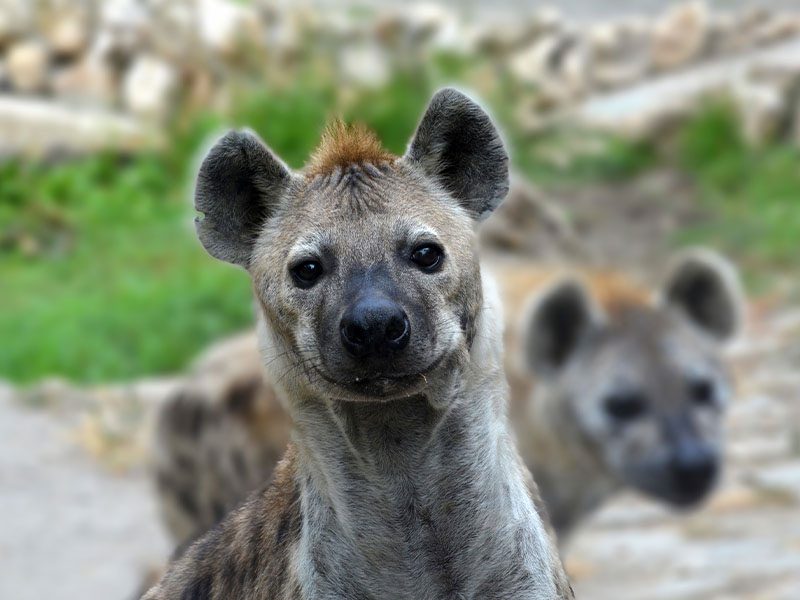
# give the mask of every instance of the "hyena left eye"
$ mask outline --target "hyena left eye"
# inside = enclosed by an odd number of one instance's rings
[[[427,272],[433,272],[439,268],[442,263],[444,254],[442,248],[434,244],[424,244],[415,248],[412,253],[410,258],[412,262],[418,266],[423,270]]]
[[[304,289],[311,287],[321,276],[323,271],[321,263],[315,260],[307,260],[296,265],[290,269],[294,281],[297,286]]]
[[[692,399],[696,404],[703,405],[710,405],[714,403],[715,397],[715,390],[714,385],[710,380],[703,378],[699,378],[689,382],[689,391]]]

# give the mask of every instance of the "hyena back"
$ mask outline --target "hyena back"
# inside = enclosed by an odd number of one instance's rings
[[[502,348],[492,287],[478,266],[474,225],[504,198],[508,185],[507,155],[489,117],[474,102],[452,89],[435,94],[404,157],[390,157],[367,132],[339,127],[331,132],[306,172],[293,173],[251,134],[229,134],[205,158],[197,181],[196,208],[205,215],[197,226],[201,241],[212,255],[246,268],[252,278],[259,316],[259,342],[267,373],[294,423],[291,443],[268,489],[258,492],[188,548],[146,598],[403,598],[420,600],[446,598],[566,598],[572,595],[556,550],[535,508],[535,488],[515,449],[506,421],[507,389],[502,370]]]

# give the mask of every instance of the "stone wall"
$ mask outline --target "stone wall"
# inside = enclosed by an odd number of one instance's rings
[[[522,126],[534,131],[587,98],[800,36],[800,12],[789,14],[760,9],[720,12],[697,0],[676,4],[660,15],[637,16],[587,25],[570,24],[553,8],[540,9],[503,24],[483,24],[436,5],[414,5],[365,13],[275,6],[275,2],[215,0],[0,0],[0,94],[85,109],[113,111],[152,123],[162,122],[183,109],[224,104],[236,82],[244,79],[269,85],[287,79],[308,63],[322,63],[343,86],[380,86],[400,64],[423,63],[435,52],[446,52],[489,60],[491,82],[480,85],[496,85],[502,74],[513,82],[516,113]],[[784,90],[783,82],[764,93],[762,83],[747,92],[759,106],[779,103],[771,96]],[[0,107],[0,135],[5,122],[20,120],[14,111],[4,116]],[[782,95],[780,102],[795,102]]]

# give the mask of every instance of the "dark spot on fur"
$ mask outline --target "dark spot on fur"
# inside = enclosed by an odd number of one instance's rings
[[[218,500],[214,500],[212,509],[215,521],[220,521],[224,518],[227,513],[227,507],[223,503]]]
[[[182,508],[193,517],[196,518],[199,516],[199,508],[195,499],[191,491],[185,488],[180,488],[176,490],[176,495],[179,503]]]
[[[187,586],[181,597],[182,600],[207,600],[211,598],[212,587],[213,583],[213,577],[211,573],[205,573],[201,571]]]
[[[247,466],[243,453],[240,449],[235,449],[232,455],[232,459],[235,471],[240,478],[245,479],[248,477]]]
[[[243,413],[251,409],[255,401],[262,384],[261,377],[257,377],[248,380],[244,382],[240,382],[231,389],[227,403],[228,408],[235,413]]]

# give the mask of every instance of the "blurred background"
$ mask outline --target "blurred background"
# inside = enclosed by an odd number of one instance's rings
[[[525,198],[491,218],[484,232],[486,244],[537,260],[574,259],[637,274],[647,282],[676,248],[699,243],[718,249],[739,265],[750,297],[747,332],[731,351],[740,389],[729,419],[728,469],[721,489],[701,511],[679,516],[632,496],[604,508],[572,541],[566,559],[579,598],[800,598],[800,99],[800,6],[796,0],[727,0],[675,3],[664,0],[573,0],[545,3],[508,0],[410,4],[397,1],[271,2],[256,0],[0,0],[0,598],[130,598],[146,569],[163,561],[170,548],[157,516],[146,468],[151,415],[197,354],[219,338],[253,324],[247,274],[208,258],[193,235],[190,193],[198,153],[211,135],[230,125],[254,128],[292,167],[301,167],[328,119],[339,115],[370,124],[393,152],[401,153],[432,91],[444,83],[462,86],[482,98],[503,126],[517,177],[528,182]]]

